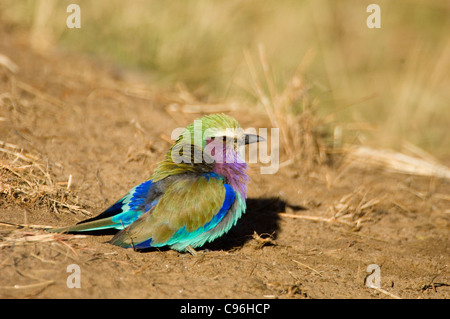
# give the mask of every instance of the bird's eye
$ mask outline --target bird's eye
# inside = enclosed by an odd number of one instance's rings
[[[233,137],[233,138],[231,137],[223,136],[221,137],[224,143],[225,142],[226,142],[228,138],[230,141],[234,141],[232,142],[237,143],[238,140],[237,137]]]

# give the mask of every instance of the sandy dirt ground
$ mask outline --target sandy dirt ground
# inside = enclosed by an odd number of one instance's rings
[[[345,159],[336,159],[305,171],[301,161],[285,165],[274,175],[260,175],[261,164],[251,164],[247,213],[228,234],[199,250],[198,256],[167,250],[133,251],[108,244],[111,234],[80,236],[49,234],[33,225],[70,225],[99,213],[120,198],[131,188],[147,179],[170,146],[170,134],[175,127],[183,127],[201,115],[181,111],[183,105],[200,103],[184,89],[160,89],[147,81],[143,75],[132,74],[91,58],[63,52],[37,54],[27,46],[27,35],[0,30],[0,54],[9,57],[19,69],[14,73],[14,66],[0,65],[0,165],[0,298],[338,298],[450,298],[450,292],[450,212],[450,180],[390,173],[377,169],[364,169],[343,164]],[[229,113],[238,119],[243,127],[272,127],[264,113],[243,107]],[[367,267],[372,264],[378,265],[380,281],[381,289],[366,288]],[[80,268],[81,288],[67,288],[68,268],[73,263]]]

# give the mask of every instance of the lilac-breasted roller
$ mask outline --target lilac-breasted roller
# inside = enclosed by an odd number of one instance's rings
[[[166,246],[179,251],[187,250],[195,254],[194,249],[214,240],[230,230],[246,210],[246,188],[249,178],[246,173],[247,165],[242,159],[240,149],[246,145],[264,140],[261,136],[245,134],[235,119],[225,114],[215,114],[205,116],[186,127],[167,153],[164,160],[160,162],[150,179],[133,188],[121,199],[96,217],[80,222],[74,226],[50,230],[54,232],[79,232],[100,230],[113,228],[120,230],[109,242],[122,247],[140,249]]]

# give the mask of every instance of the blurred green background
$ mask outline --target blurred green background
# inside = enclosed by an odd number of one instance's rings
[[[353,142],[399,149],[406,140],[443,159],[450,157],[450,1],[430,0],[367,1],[363,0],[328,1],[324,0],[245,1],[169,0],[165,1],[149,0],[1,0],[0,5],[0,19],[10,30],[35,29],[45,30],[53,43],[67,49],[96,55],[113,61],[125,67],[146,72],[156,85],[172,85],[183,81],[192,92],[200,92],[205,100],[215,102],[234,101],[258,107],[258,99],[254,94],[244,52],[258,62],[258,45],[264,46],[274,83],[280,92],[284,89],[300,64],[311,96],[319,101],[317,111],[320,116],[341,128],[345,138]],[[71,2],[81,6],[81,29],[67,29],[66,24],[66,8]],[[381,9],[381,29],[369,29],[365,23],[369,15],[366,10],[370,3],[377,3]],[[293,111],[302,112],[300,103]]]

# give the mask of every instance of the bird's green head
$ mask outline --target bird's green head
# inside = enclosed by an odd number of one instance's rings
[[[180,136],[175,143],[184,143],[190,139],[191,144],[204,150],[207,145],[213,141],[216,142],[227,143],[227,147],[236,149],[241,146],[265,140],[262,137],[252,134],[245,133],[235,118],[225,114],[214,114],[210,115],[206,115],[190,124]]]
[[[224,164],[243,164],[242,168],[247,167],[240,155],[241,147],[264,140],[265,139],[257,135],[244,133],[237,120],[230,116],[225,114],[213,114],[201,117],[186,127],[178,137],[175,142],[169,150],[164,161],[160,163],[153,176],[156,181],[166,176],[186,172],[193,172],[198,171],[205,172],[217,170],[224,167]]]

